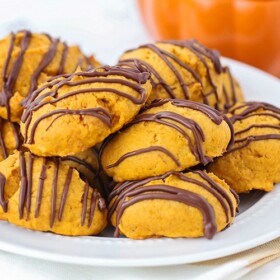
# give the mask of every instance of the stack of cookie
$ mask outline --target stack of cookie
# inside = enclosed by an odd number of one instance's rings
[[[102,66],[92,57],[88,58],[76,47],[71,47],[45,34],[32,34],[26,30],[10,35],[1,41],[0,67],[2,72],[0,114],[2,118],[1,131],[2,160],[0,164],[0,218],[14,224],[35,230],[48,231],[65,235],[97,235],[107,226],[107,219],[115,228],[115,236],[121,234],[134,239],[165,236],[170,237],[205,237],[209,239],[232,223],[238,206],[238,193],[256,189],[271,190],[274,183],[280,180],[278,169],[280,163],[269,148],[280,149],[279,133],[280,111],[269,104],[245,102],[239,85],[228,68],[221,65],[218,52],[207,48],[194,40],[180,41],[166,41],[144,45],[124,53],[116,66]],[[263,175],[273,162],[276,168],[264,180]],[[252,165],[252,157],[260,155],[262,159]],[[244,168],[249,164],[254,174]]]

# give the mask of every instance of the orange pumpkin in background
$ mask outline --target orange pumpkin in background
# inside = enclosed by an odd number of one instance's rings
[[[195,38],[211,48],[215,48],[219,50],[223,56],[230,57],[247,63],[253,65],[280,77],[280,0],[138,0],[139,6],[145,23],[151,33],[156,40],[163,39],[180,39]]]

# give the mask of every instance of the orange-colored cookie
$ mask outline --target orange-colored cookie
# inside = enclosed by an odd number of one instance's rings
[[[48,231],[64,235],[76,236],[79,235],[94,235],[99,233],[105,228],[107,212],[105,202],[96,189],[92,188],[80,178],[79,174],[74,168],[64,164],[56,158],[54,159],[36,157],[30,153],[16,152],[16,153],[0,163],[1,185],[2,190],[1,197],[1,205],[0,209],[6,213],[1,217],[13,224],[34,230],[43,231]]]
[[[46,34],[31,33],[30,31],[20,31],[11,34],[0,40],[0,73],[2,73],[0,81],[0,117],[7,119],[14,122],[19,122],[25,105],[30,95],[37,87],[37,86],[51,77],[62,74],[74,72],[79,66],[83,70],[100,65],[93,57],[86,57],[81,51],[78,46],[69,46],[65,43]]]

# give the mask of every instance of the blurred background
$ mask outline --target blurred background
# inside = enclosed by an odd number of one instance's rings
[[[102,62],[108,64],[114,64],[125,49],[131,48],[152,40],[145,28],[143,24],[138,10],[137,1],[131,0],[49,0],[12,0],[10,1],[0,0],[0,37],[3,37],[12,31],[24,29],[29,29],[33,31],[46,32],[55,37],[59,37],[71,44],[79,44],[84,51],[89,54],[92,53]]]
[[[280,0],[132,0],[48,0],[26,1],[18,0],[8,1],[0,0],[0,32],[1,38],[12,30],[25,29],[30,29],[34,31],[47,32],[54,36],[58,36],[70,43],[78,43],[86,53],[93,53],[104,63],[115,63],[120,54],[125,50],[153,40],[166,39],[180,39],[195,38],[210,47],[218,49],[224,55],[248,63],[280,77]]]

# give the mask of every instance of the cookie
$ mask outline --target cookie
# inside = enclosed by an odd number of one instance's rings
[[[17,150],[20,148],[22,141],[19,131],[19,127],[18,124],[10,122],[6,120],[0,118],[0,161],[4,160],[5,159],[17,149]]]
[[[184,100],[166,99],[154,102],[145,110],[134,119],[127,127],[106,140],[103,145],[101,152],[101,163],[105,172],[117,182],[122,182],[126,180],[137,180],[153,176],[160,175],[172,170],[181,171],[198,164],[207,165],[213,158],[223,154],[230,146],[232,142],[232,126],[225,115],[206,105]]]
[[[214,173],[219,177],[224,179],[237,193],[244,193],[255,189],[259,190],[270,191],[274,188],[274,183],[280,182],[280,160],[279,156],[280,152],[280,109],[270,104],[258,102],[247,102],[242,104],[238,104],[229,110],[232,115],[230,119],[233,124],[235,135],[235,142],[231,149],[222,157],[218,158],[210,165],[209,170]]]
[[[213,174],[200,171],[195,171],[187,173],[181,173],[172,171],[160,176],[152,177],[139,181],[128,181],[116,186],[109,197],[110,201],[109,208],[108,217],[116,228],[115,232],[115,236],[122,234],[133,239],[143,239],[153,237],[200,237],[204,236],[209,239],[213,238],[214,234],[224,229],[231,224],[235,216],[238,203],[238,196],[229,187],[226,183]]]
[[[228,66],[224,66],[226,67],[223,67],[222,78],[223,90],[223,94],[221,100],[221,101],[218,105],[218,109],[222,111],[227,112],[229,108],[234,106],[237,103],[243,102],[245,101],[243,93],[239,83],[238,82],[233,76]]]
[[[65,43],[46,34],[31,33],[30,31],[21,31],[16,33],[12,33],[0,41],[0,72],[2,73],[0,81],[0,117],[7,119],[14,122],[19,122],[23,111],[23,107],[26,103],[31,93],[36,89],[38,84],[44,82],[50,77],[66,73],[73,73],[78,66],[85,70],[89,67],[99,66],[99,63],[92,57],[86,57],[77,46],[69,46]]]
[[[204,46],[195,40],[189,40],[181,41],[170,40],[166,41],[161,41],[154,44],[149,44],[143,45],[135,49],[126,51],[120,58],[120,64],[129,65],[134,59],[138,59],[143,67],[150,71],[152,75],[151,79],[153,87],[152,93],[148,101],[149,102],[155,99],[173,98],[176,99],[186,99],[207,104],[213,107],[217,107],[222,97],[223,92],[222,85],[222,68],[219,57],[219,53]]]
[[[18,152],[0,163],[1,180],[0,180],[4,197],[1,194],[1,206],[5,213],[5,217],[10,223],[30,229],[41,231],[48,231],[59,234],[72,236],[85,235],[94,235],[100,233],[106,225],[106,205],[104,200],[96,190],[92,188],[85,182],[80,179],[79,174],[75,169],[63,163],[57,159],[43,158],[37,157],[29,153]]]
[[[98,143],[103,141],[108,135],[118,130],[125,124],[132,120],[145,103],[151,91],[150,74],[135,64],[133,68],[126,69],[119,66],[108,67],[108,66],[100,67],[94,70],[82,72],[80,71],[59,78],[55,78],[45,84],[33,93],[30,103],[24,112],[21,125],[21,131],[24,138],[24,146],[28,148],[32,153],[42,156],[62,156],[73,155],[86,150]]]

